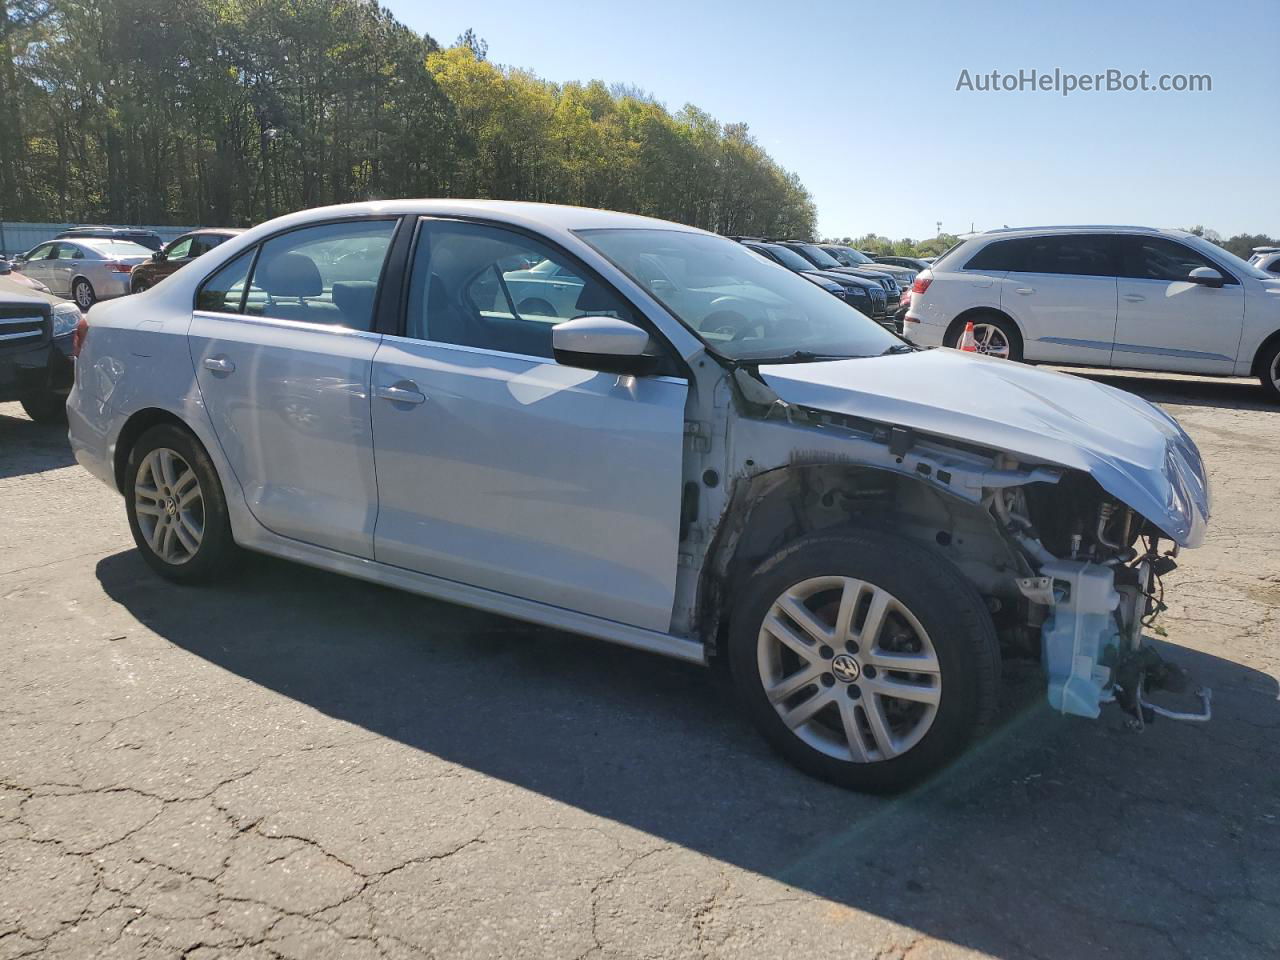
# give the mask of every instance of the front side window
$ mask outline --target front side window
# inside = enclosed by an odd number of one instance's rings
[[[600,315],[635,321],[633,309],[614,291],[562,253],[531,237],[495,226],[457,221],[423,221],[417,241],[410,283],[406,329],[407,336],[423,340],[551,359],[553,326],[579,316]]]
[[[35,248],[24,257],[29,261],[43,260],[53,257],[56,246],[55,244],[44,244]]]
[[[1222,272],[1218,267],[1204,256],[1179,242],[1161,236],[1129,236],[1125,238],[1125,251],[1123,275],[1127,278],[1153,280],[1168,282],[1186,281],[1192,270],[1206,267]]]
[[[169,259],[185,259],[192,255],[191,250],[194,238],[189,236],[178,239],[166,250],[166,257]]]
[[[365,331],[371,330],[378,284],[397,221],[393,220],[360,221],[325,224],[294,230],[263,242],[242,311],[248,315],[342,327]]]
[[[707,234],[679,230],[623,228],[579,231],[582,238],[667,308],[683,324],[718,354],[732,360],[807,359],[811,356],[876,357],[903,343],[874,321],[801,276],[766,261],[732,240]]]

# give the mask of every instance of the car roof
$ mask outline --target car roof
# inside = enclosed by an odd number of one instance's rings
[[[1187,231],[1183,230],[1134,225],[1094,224],[1081,225],[1051,225],[995,228],[967,239],[974,240],[1024,235],[1066,234],[1082,232],[1097,232],[1150,233],[1185,237],[1194,235]]]
[[[270,222],[271,231],[308,224],[328,218],[337,219],[351,217],[423,215],[485,218],[517,224],[535,225],[568,231],[615,228],[660,229],[694,233],[709,232],[677,223],[639,215],[591,208],[523,201],[415,198],[354,203],[315,208],[286,215]],[[251,231],[256,233],[268,224],[260,224]]]
[[[6,276],[0,275],[0,304],[9,305],[18,305],[40,303],[58,304],[65,299],[49,293],[44,293],[17,283],[11,280]]]
[[[203,227],[188,231],[180,236],[201,235],[235,236],[245,232],[245,228],[231,228]]]

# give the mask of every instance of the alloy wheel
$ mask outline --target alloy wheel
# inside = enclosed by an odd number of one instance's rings
[[[144,538],[155,555],[169,564],[178,565],[186,563],[196,555],[204,538],[205,519],[204,498],[197,475],[189,463],[173,449],[159,447],[148,453],[138,468],[134,484],[134,503],[138,525]]]
[[[1278,351],[1272,359],[1270,366],[1269,373],[1272,388],[1278,393],[1280,393],[1280,351]]]
[[[974,335],[977,353],[1008,359],[1010,355],[1010,344],[1007,335],[997,326],[987,323],[976,323],[974,327]]]
[[[76,284],[74,293],[77,304],[82,311],[86,311],[94,304],[94,295],[91,287],[86,281],[82,281]]]
[[[757,637],[757,663],[764,692],[782,720],[794,735],[812,747],[839,760],[867,763],[893,759],[916,746],[934,724],[942,694],[941,667],[931,639],[915,615],[893,595],[868,581],[836,576],[807,579],[787,589],[771,606]]]

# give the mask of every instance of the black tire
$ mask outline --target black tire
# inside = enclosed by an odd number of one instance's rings
[[[1015,324],[1005,316],[994,312],[975,312],[953,322],[943,342],[948,347],[957,348],[967,322],[971,321],[976,325],[987,324],[997,328],[1005,337],[1009,344],[1009,354],[1007,359],[1017,362],[1023,362],[1023,342],[1020,332]]]
[[[1280,340],[1277,340],[1264,349],[1260,356],[1257,369],[1260,381],[1264,391],[1273,402],[1280,402]]]
[[[774,555],[738,586],[729,628],[728,656],[734,684],[749,716],[769,742],[788,760],[804,772],[843,787],[874,793],[899,791],[913,785],[953,760],[976,734],[990,723],[998,706],[1001,664],[997,638],[990,614],[974,587],[947,561],[929,549],[880,532],[850,529],[838,532],[817,534],[797,540]],[[941,693],[932,722],[919,741],[891,759],[873,759],[867,762],[839,759],[801,739],[784,722],[766,693],[758,658],[758,641],[763,623],[777,599],[791,587],[817,577],[846,577],[861,580],[891,594],[907,608],[927,632],[938,662]],[[829,673],[821,681],[828,689],[839,684]],[[842,688],[852,701],[859,690]],[[866,671],[865,682],[875,675]]]
[[[46,391],[41,393],[25,397],[20,400],[22,408],[32,420],[40,424],[57,424],[66,422],[66,395]]]
[[[147,564],[160,575],[178,583],[195,584],[211,582],[226,574],[236,559],[239,550],[232,537],[225,497],[215,467],[201,443],[187,430],[172,424],[161,424],[146,430],[138,439],[128,455],[123,485],[129,524],[137,546]],[[152,548],[141,528],[137,507],[136,489],[139,470],[149,454],[163,447],[174,451],[190,466],[198,481],[203,502],[203,532],[198,547],[190,557],[180,564],[169,562]]]
[[[151,284],[142,279],[131,282],[131,293],[134,294],[140,293],[150,288]]]
[[[87,279],[80,277],[75,280],[72,286],[72,298],[82,311],[86,311],[98,300],[91,284]]]

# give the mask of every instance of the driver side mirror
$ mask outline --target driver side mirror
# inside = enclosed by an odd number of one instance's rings
[[[167,259],[167,255],[163,249],[154,252],[150,259],[154,262],[163,262]]]
[[[552,346],[555,360],[562,365],[624,375],[641,376],[651,373],[658,368],[660,357],[658,347],[646,331],[629,322],[606,316],[582,316],[557,325],[552,330]]]
[[[12,264],[6,259],[0,258],[0,276],[7,275],[12,273]]]
[[[1224,278],[1217,270],[1207,267],[1200,267],[1192,270],[1188,275],[1187,280],[1190,282],[1213,288],[1221,288],[1224,284]]]

